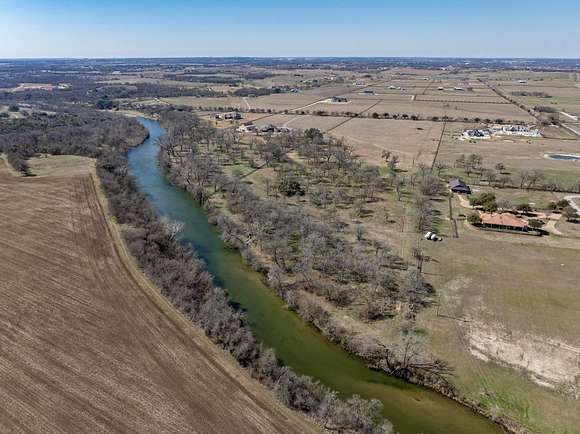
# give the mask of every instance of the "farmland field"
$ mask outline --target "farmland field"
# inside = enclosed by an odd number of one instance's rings
[[[91,165],[71,176],[53,176],[63,169],[34,161],[32,167],[41,165],[47,176],[33,178],[13,177],[0,159],[0,295],[2,299],[0,310],[0,432],[136,432],[145,430],[152,432],[306,432],[314,430],[308,423],[279,404],[270,393],[252,379],[227,356],[210,343],[208,339],[172,308],[137,270],[124,250],[115,226],[106,218],[100,193],[94,185]]]

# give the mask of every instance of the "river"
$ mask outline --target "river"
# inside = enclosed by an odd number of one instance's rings
[[[365,398],[376,398],[384,404],[383,415],[394,424],[396,430],[402,434],[442,434],[461,433],[478,434],[501,433],[501,429],[489,420],[475,414],[465,407],[433,391],[413,385],[368,368],[362,360],[349,354],[338,346],[330,342],[316,330],[304,322],[294,313],[287,310],[281,300],[263,282],[262,276],[245,265],[239,253],[226,247],[220,238],[218,229],[209,223],[205,213],[186,191],[169,183],[157,161],[159,147],[156,140],[165,132],[157,121],[140,118],[139,122],[148,129],[150,136],[144,143],[129,152],[129,168],[139,187],[148,197],[160,214],[184,224],[182,235],[183,241],[191,244],[207,264],[208,271],[214,276],[215,282],[226,290],[231,300],[246,311],[248,323],[255,336],[267,346],[274,349],[279,359],[298,373],[308,375],[339,392],[343,398],[357,394]]]

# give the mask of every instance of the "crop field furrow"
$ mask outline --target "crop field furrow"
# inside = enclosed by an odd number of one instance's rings
[[[0,307],[0,432],[142,432],[144,426],[147,432],[237,432],[241,433],[312,432],[310,424],[283,407],[264,389],[207,340],[203,333],[184,320],[133,267],[117,245],[118,237],[108,223],[91,177],[86,175],[64,178],[10,178],[0,173],[0,296],[3,301]]]

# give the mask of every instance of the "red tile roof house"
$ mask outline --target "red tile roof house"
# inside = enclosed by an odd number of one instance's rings
[[[481,213],[480,216],[482,221],[481,226],[486,228],[490,228],[504,230],[527,232],[529,228],[527,221],[508,213]]]

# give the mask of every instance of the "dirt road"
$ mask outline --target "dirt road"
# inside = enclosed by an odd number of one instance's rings
[[[79,175],[72,177],[16,178],[10,175],[0,160],[0,332],[0,432],[133,432],[266,433],[313,432],[312,425],[277,402],[271,393],[251,378],[197,329],[179,315],[136,270],[119,244],[116,229],[107,222],[91,175]]]

